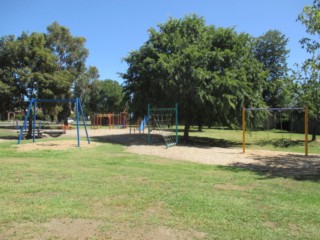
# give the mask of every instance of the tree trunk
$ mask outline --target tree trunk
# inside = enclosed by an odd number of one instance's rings
[[[202,132],[203,124],[201,119],[198,119],[198,131],[201,132]]]
[[[184,131],[184,137],[183,137],[185,142],[187,142],[189,138],[190,123],[190,122],[188,119],[185,124]]]
[[[312,133],[312,141],[316,141],[317,140],[316,137],[317,139],[317,134],[319,119],[319,111],[317,111],[315,123]]]

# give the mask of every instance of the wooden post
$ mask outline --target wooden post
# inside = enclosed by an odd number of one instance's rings
[[[308,126],[309,119],[308,114],[308,108],[306,105],[304,110],[305,112],[305,156],[308,156],[308,131],[309,133]]]
[[[246,147],[246,112],[245,112],[246,110],[244,105],[242,108],[242,143],[243,153],[245,153]]]

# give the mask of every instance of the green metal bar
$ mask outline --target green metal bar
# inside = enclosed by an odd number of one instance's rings
[[[76,112],[77,128],[77,139],[78,147],[80,147],[80,140],[79,125],[79,109],[78,98],[76,98]]]
[[[166,144],[166,148],[168,148],[172,146],[175,146],[177,144],[175,143],[169,143],[171,144]]]

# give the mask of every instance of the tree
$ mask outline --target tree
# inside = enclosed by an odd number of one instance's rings
[[[44,79],[50,79],[50,73],[55,72],[55,57],[51,55],[50,50],[45,47],[45,38],[44,34],[34,33],[30,34],[22,33],[21,37],[15,38],[14,36],[4,37],[1,38],[0,55],[0,70],[2,86],[4,86],[4,93],[9,95],[5,96],[4,102],[2,110],[14,110],[14,108],[19,108],[26,109],[25,98],[30,99],[37,96],[41,93],[48,91],[41,83],[42,83]]]
[[[88,55],[88,49],[86,49],[84,45],[86,40],[82,37],[76,37],[72,36],[69,29],[55,22],[50,25],[47,28],[48,33],[46,35],[46,46],[56,58],[57,70],[54,75],[52,79],[59,81],[54,83],[60,87],[65,91],[60,91],[60,98],[70,98],[72,95],[71,86],[75,84],[77,80],[82,77],[86,70],[85,63],[86,59]],[[59,113],[61,118],[66,122],[71,110],[70,108],[71,104],[63,104],[63,110]]]
[[[312,6],[305,6],[303,10],[299,16],[298,15],[298,20],[306,27],[306,31],[310,36],[300,40],[301,45],[311,55],[309,59],[305,60],[302,67],[303,71],[310,77],[304,79],[303,86],[304,91],[303,92],[305,103],[310,103],[311,114],[315,119],[315,127],[313,130],[313,135],[312,140],[315,141],[317,132],[317,126],[319,122],[320,109],[319,98],[320,92],[319,94],[320,84],[319,80],[320,58],[320,45],[319,41],[320,31],[320,0],[314,0]]]
[[[179,102],[179,113],[184,122],[184,138],[188,140],[190,125],[200,116],[205,116],[205,112],[214,112],[215,122],[231,125],[239,121],[241,104],[252,104],[259,105],[263,104],[261,84],[265,75],[261,65],[252,55],[252,38],[246,34],[238,34],[231,28],[216,28],[212,26],[206,26],[204,19],[195,15],[191,15],[181,19],[170,18],[165,24],[160,24],[158,30],[151,28],[149,32],[149,40],[138,50],[132,52],[124,59],[129,65],[127,72],[121,75],[125,79],[124,88],[127,97],[130,101],[131,109],[139,114],[143,113],[147,103],[160,107],[172,106],[175,102]]]
[[[122,112],[126,110],[125,107],[123,99],[123,90],[121,86],[117,81],[109,80],[99,81],[101,80],[96,80],[92,83],[91,88],[91,92],[90,99],[91,97],[90,105],[92,112],[100,113],[117,112]]]
[[[73,93],[75,97],[79,97],[80,98],[82,103],[83,109],[85,115],[91,115],[92,112],[90,106],[90,102],[92,101],[91,96],[92,96],[91,92],[92,88],[92,84],[99,79],[99,72],[97,68],[95,67],[90,66],[81,76],[77,78],[74,84],[74,89]]]
[[[285,48],[288,42],[288,38],[283,34],[279,31],[275,30],[269,30],[264,34],[256,39],[254,50],[255,56],[263,65],[264,69],[270,73],[266,79],[265,88],[263,92],[263,96],[264,100],[269,107],[281,107],[290,105],[290,101],[292,95],[289,91],[291,88],[292,82],[288,75],[287,59],[290,51]]]
[[[48,33],[30,33],[32,34],[23,33],[17,38],[14,36],[5,36],[0,39],[0,75],[1,79],[0,86],[0,92],[4,94],[4,102],[1,106],[0,111],[11,111],[15,108],[26,109],[26,99],[37,98],[67,98],[71,97],[71,85],[85,72],[85,60],[88,54],[88,50],[84,46],[85,38],[73,37],[68,29],[56,23],[54,23],[48,27]],[[70,111],[70,106],[66,103],[63,107],[51,104],[43,104],[45,111],[50,114],[61,114],[61,118],[66,119]]]

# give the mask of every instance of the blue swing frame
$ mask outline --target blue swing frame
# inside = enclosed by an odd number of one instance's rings
[[[90,138],[88,134],[87,128],[83,111],[80,99],[79,98],[71,99],[36,99],[32,98],[29,103],[28,110],[26,116],[25,116],[23,125],[20,131],[18,142],[19,145],[23,136],[23,133],[26,127],[28,118],[32,108],[33,106],[33,122],[32,126],[33,132],[33,142],[35,142],[35,133],[36,113],[36,107],[37,103],[55,103],[53,102],[67,103],[72,102],[70,103],[75,103],[76,107],[76,112],[77,132],[77,146],[80,147],[80,133],[79,116],[79,112],[81,113],[84,127],[85,127],[86,136],[87,138],[88,144],[90,144]]]

